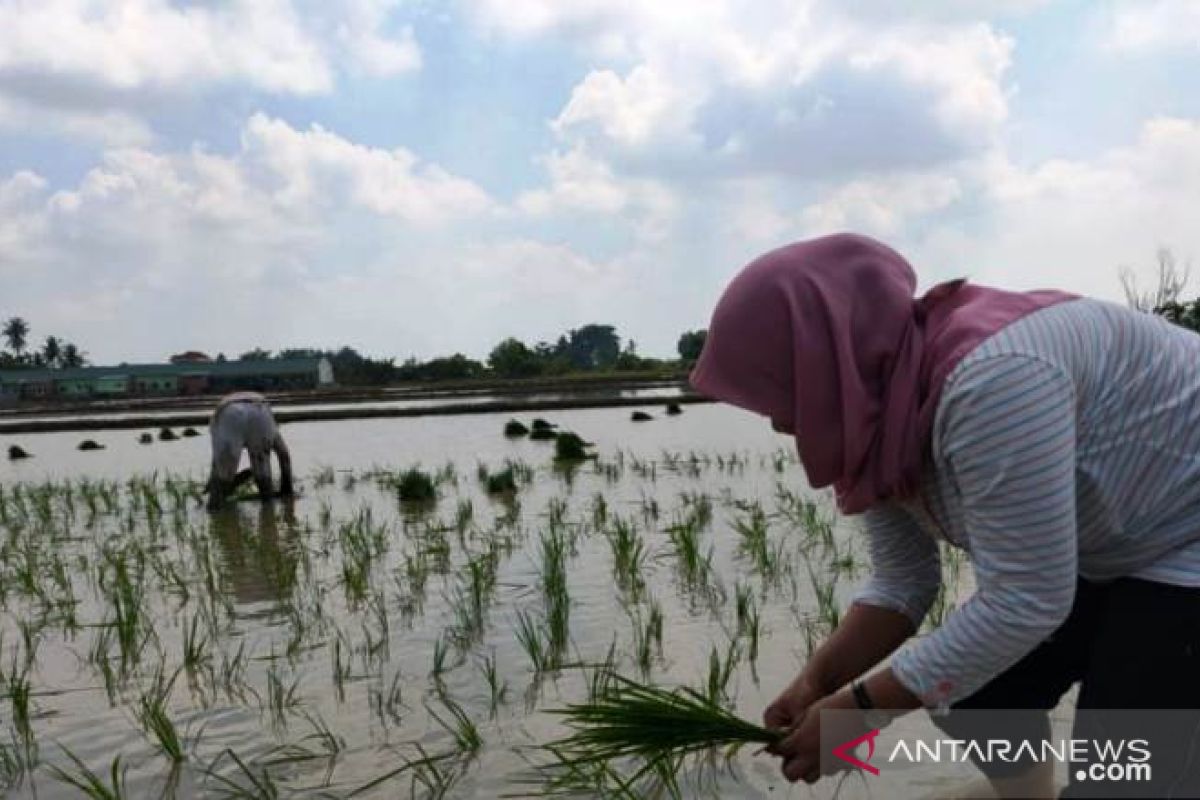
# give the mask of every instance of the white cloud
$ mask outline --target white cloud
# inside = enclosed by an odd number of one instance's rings
[[[593,70],[572,91],[569,101],[551,125],[560,135],[577,126],[597,125],[603,136],[621,146],[634,148],[658,141],[666,141],[674,144],[688,139],[694,114],[704,97],[684,89],[679,83],[670,80],[651,67],[643,64],[636,67],[623,79],[611,70]]]
[[[842,230],[854,230],[884,238],[900,233],[909,221],[942,210],[962,195],[961,186],[954,176],[936,173],[918,173],[859,179],[849,182],[824,195],[822,200],[805,208],[799,217],[806,235],[819,235]]]
[[[148,126],[134,115],[116,110],[75,110],[42,106],[19,97],[0,94],[0,131],[7,132],[35,131],[42,136],[52,132],[76,139],[97,142],[106,146],[144,145],[150,143],[154,137]]]
[[[248,122],[243,138],[243,145],[252,158],[269,168],[279,185],[274,192],[275,200],[286,206],[325,207],[349,200],[359,207],[377,214],[397,217],[416,224],[437,224],[453,218],[483,213],[492,206],[486,193],[472,182],[450,174],[435,164],[421,164],[414,154],[403,148],[386,150],[359,145],[315,125],[306,131],[296,130],[283,121],[256,114]]]
[[[318,44],[304,30],[288,0],[239,0],[216,6],[191,5],[180,7],[163,0],[115,0],[99,3],[82,0],[3,0],[0,4],[0,73],[34,73],[122,90],[239,79],[265,90],[304,93],[327,91],[333,83],[333,74]]]
[[[829,2],[703,0],[683,6],[669,3],[555,3],[548,0],[522,0],[514,5],[481,0],[473,5],[478,21],[503,35],[560,37],[581,47],[595,65],[578,83],[551,125],[557,136],[567,144],[583,143],[623,173],[662,176],[700,175],[733,177],[769,174],[828,179],[887,169],[923,169],[993,148],[1008,118],[1008,88],[1004,85],[1014,41],[984,21],[941,12],[890,20],[886,15],[851,16],[842,5]],[[988,5],[1027,8],[1033,2]]]
[[[550,179],[550,187],[524,192],[518,196],[516,203],[518,210],[534,217],[570,214],[574,212],[624,218],[644,241],[658,241],[667,235],[677,215],[679,203],[670,188],[662,182],[646,179],[617,177],[607,163],[591,155],[584,146],[577,146],[569,151],[552,153],[542,159]]]
[[[381,253],[402,253],[400,273],[411,275],[410,257],[436,274],[437,261],[415,257],[435,245],[445,225],[492,210],[492,200],[474,184],[420,159],[407,150],[367,148],[316,126],[303,131],[259,113],[246,122],[240,151],[223,156],[198,149],[174,154],[133,147],[112,150],[73,187],[51,191],[43,178],[23,171],[0,183],[0,268],[7,288],[6,303],[36,322],[39,330],[51,330],[88,344],[98,358],[157,358],[211,336],[216,348],[248,347],[260,339],[269,346],[341,339],[341,334],[321,321],[326,300],[314,289],[328,285],[331,275],[356,272],[361,261],[374,262]],[[436,316],[439,312],[416,294],[390,300]],[[359,317],[355,335],[368,340],[377,335],[363,328]],[[398,276],[391,284],[402,291],[406,279]],[[101,325],[111,329],[97,345]]]
[[[1106,43],[1114,49],[1143,52],[1178,47],[1200,49],[1200,4],[1193,0],[1117,0],[1109,13]]]
[[[389,22],[398,5],[397,0],[228,0],[218,3],[177,3],[167,0],[0,0],[0,126],[7,129],[98,141],[108,145],[146,144],[151,137],[144,115],[215,89],[307,96],[331,93],[341,72],[381,77],[420,69],[423,57],[410,24],[389,31]]]
[[[1200,259],[1200,233],[1195,224],[1195,198],[1200,196],[1200,121],[1164,118],[1146,122],[1136,143],[1112,149],[1090,161],[1055,159],[1024,170],[1001,156],[985,161],[968,179],[974,214],[960,223],[936,225],[928,238],[907,237],[946,275],[966,273],[984,282],[1021,288],[1052,285],[1118,301],[1122,298],[1116,272],[1121,265],[1150,265],[1159,246],[1170,246],[1183,261]]]

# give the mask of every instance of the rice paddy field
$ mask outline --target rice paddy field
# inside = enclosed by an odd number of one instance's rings
[[[301,492],[293,502],[238,502],[222,512],[206,513],[199,498],[210,456],[207,435],[141,444],[138,431],[6,436],[0,446],[20,445],[32,458],[0,462],[0,783],[7,797],[488,798],[569,792],[581,797],[829,797],[846,788],[829,779],[816,788],[790,786],[779,777],[776,760],[747,748],[703,753],[626,782],[637,763],[565,774],[545,746],[568,733],[555,709],[593,697],[611,672],[664,688],[684,687],[754,723],[836,621],[867,568],[863,544],[825,495],[808,490],[790,440],[774,434],[763,420],[723,406],[690,406],[675,417],[650,404],[651,421],[633,422],[627,408],[547,414],[549,422],[589,443],[585,458],[556,458],[562,442],[504,435],[508,414],[285,425]],[[936,623],[957,599],[941,596],[928,624]],[[949,585],[958,586],[959,561],[948,558]],[[93,438],[103,449],[78,451],[82,439]]]

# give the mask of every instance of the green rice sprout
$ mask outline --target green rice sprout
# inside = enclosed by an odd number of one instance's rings
[[[437,500],[437,490],[433,478],[428,474],[415,467],[400,474],[396,480],[395,485],[399,498],[402,502],[421,503],[431,503]]]
[[[125,788],[125,775],[128,767],[122,767],[120,754],[115,757],[110,767],[109,783],[105,783],[103,779],[90,770],[74,753],[63,746],[63,753],[75,764],[75,770],[71,773],[56,765],[52,765],[48,768],[55,779],[77,789],[92,800],[122,800],[127,796]]]
[[[723,747],[729,756],[745,744],[771,744],[781,739],[786,733],[768,729],[744,720],[701,693],[687,687],[671,690],[640,683],[613,672],[605,678],[605,692],[589,701],[549,711],[562,717],[572,732],[567,736],[544,747],[554,758],[548,773],[550,790],[570,783],[570,773],[594,774],[597,769],[607,769],[624,776],[629,770],[619,768],[623,761],[634,761],[636,770],[621,782],[629,791],[642,779],[655,774],[665,765],[677,767],[684,758]]]

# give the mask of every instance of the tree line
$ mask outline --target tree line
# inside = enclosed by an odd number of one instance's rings
[[[512,378],[552,377],[581,374],[686,371],[699,355],[706,333],[702,330],[688,331],[680,336],[677,345],[678,359],[662,359],[639,356],[634,340],[622,341],[614,325],[590,324],[566,332],[552,342],[543,341],[530,345],[515,337],[505,338],[493,347],[484,361],[473,359],[461,353],[424,360],[410,358],[398,364],[393,358],[375,359],[362,355],[351,347],[329,350],[310,348],[283,349],[277,352],[256,348],[238,356],[241,361],[324,357],[330,360],[338,383],[345,385],[380,385],[394,382],[467,380],[487,377]]]
[[[84,366],[88,363],[86,354],[74,344],[54,335],[47,335],[41,345],[33,348],[29,348],[29,335],[31,331],[29,323],[21,317],[12,317],[5,321],[0,331],[0,335],[6,344],[6,349],[0,352],[0,368],[10,369],[29,368],[71,368]]]

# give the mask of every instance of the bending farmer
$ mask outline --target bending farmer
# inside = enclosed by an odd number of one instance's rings
[[[245,481],[253,477],[261,499],[273,497],[271,458],[272,451],[277,455],[280,468],[280,497],[293,495],[293,484],[290,454],[274,419],[269,405],[263,395],[252,392],[239,392],[223,397],[210,420],[210,432],[212,447],[212,467],[207,489],[209,508],[216,508]],[[237,472],[243,449],[249,452],[250,469]]]
[[[1200,709],[1200,336],[1146,313],[1053,291],[1015,293],[952,280],[915,299],[915,273],[898,253],[864,236],[838,235],[793,244],[760,257],[734,278],[717,305],[691,384],[707,395],[769,417],[776,430],[794,435],[807,477],[814,487],[834,487],[841,511],[861,515],[874,571],[839,626],[765,713],[765,724],[793,731],[774,751],[788,780],[818,780],[820,710],[861,710],[864,732],[897,713],[926,706],[937,724],[961,739],[988,738],[998,732],[972,728],[961,709],[1026,709],[1004,736],[1038,741],[1048,735],[1046,713],[1074,683],[1080,683],[1075,735],[1080,737],[1084,709]],[[861,679],[916,633],[940,586],[939,543],[967,551],[978,588],[938,629],[903,648],[886,666]],[[1010,796],[1049,796],[1054,790],[1048,764],[980,764],[995,789]],[[1195,782],[1198,761],[1154,750],[1154,783],[1112,789],[1120,796],[1195,796],[1177,784],[1186,766]],[[1153,731],[1193,741],[1200,715],[1190,713],[1186,731],[1168,726]]]

